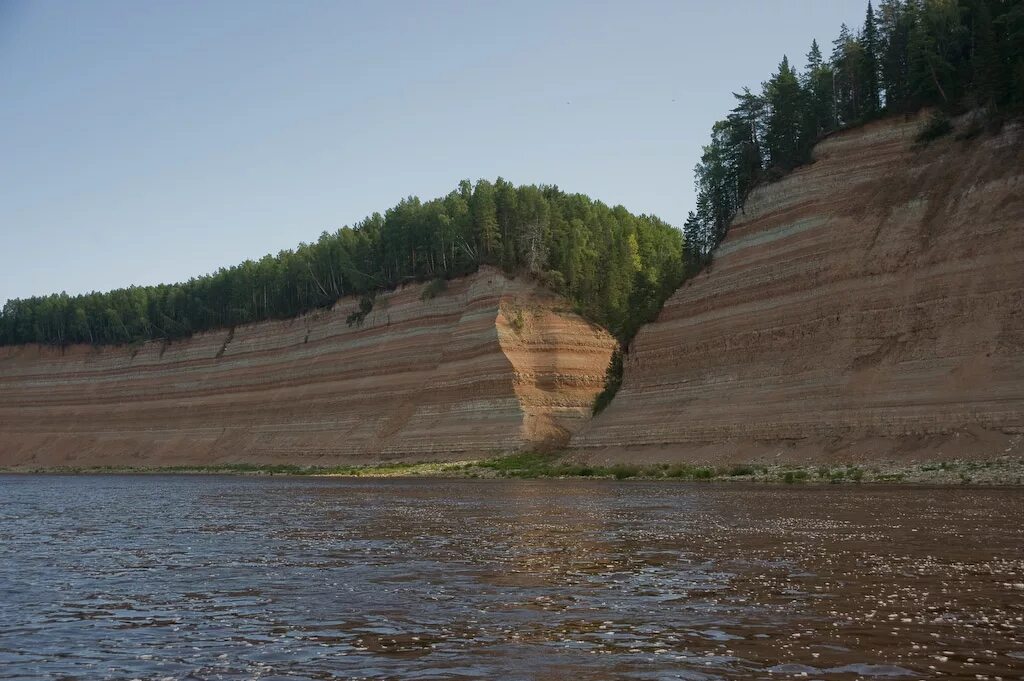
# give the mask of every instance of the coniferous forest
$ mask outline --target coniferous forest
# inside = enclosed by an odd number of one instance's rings
[[[753,186],[775,179],[808,160],[815,143],[830,132],[858,125],[885,115],[915,112],[926,106],[937,110],[922,137],[937,136],[951,130],[947,116],[976,109],[982,126],[997,128],[1008,115],[1019,115],[1024,108],[1024,0],[882,0],[875,6],[868,2],[864,23],[855,29],[842,25],[828,55],[812,40],[802,72],[786,56],[756,94],[747,87],[734,94],[736,105],[723,120],[716,123],[694,174],[698,203],[683,226],[691,268],[708,259]]]
[[[493,264],[511,273],[529,273],[574,302],[580,312],[627,342],[642,324],[650,320],[683,279],[707,261],[751,189],[808,161],[813,145],[826,134],[891,114],[935,107],[932,135],[949,129],[944,116],[977,109],[991,127],[1024,110],[1024,0],[881,0],[876,7],[868,3],[863,25],[853,30],[842,25],[827,57],[813,40],[802,72],[785,57],[756,94],[747,87],[735,94],[736,106],[714,128],[695,172],[697,204],[680,232],[655,217],[639,215],[549,186],[514,186],[505,180],[464,182],[446,197],[423,202],[412,196],[387,211],[293,249],[172,285],[143,286],[72,296],[65,293],[7,301],[0,313],[0,344],[40,343],[62,346],[73,343],[116,344],[152,339],[178,339],[202,331],[262,320],[286,318],[335,304],[343,295],[363,296],[350,318],[357,323],[372,307],[374,293],[413,281],[440,280],[473,272],[482,264]]]
[[[381,215],[376,213],[353,226],[322,234],[317,241],[174,285],[136,286],[107,292],[71,296],[65,293],[7,301],[0,317],[0,344],[39,343],[63,346],[72,343],[115,344],[154,339],[179,339],[201,331],[262,320],[286,318],[333,305],[343,296],[362,295],[349,320],[358,323],[372,307],[374,293],[414,281],[440,280],[473,272],[482,264],[492,264],[514,274],[530,274],[573,301],[582,314],[627,340],[643,322],[650,320],[683,277],[681,232],[654,217],[632,215],[622,207],[610,207],[579,194],[568,194],[550,186],[515,186],[500,178],[496,181],[463,182],[445,197],[425,202],[411,196]]]

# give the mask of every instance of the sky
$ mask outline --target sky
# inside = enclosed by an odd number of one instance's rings
[[[164,2],[61,2],[0,0],[0,300],[65,291],[69,294],[182,280],[309,241],[414,195],[425,200],[449,193],[461,179],[504,178],[517,184],[551,184],[681,226],[694,203],[693,170],[713,123],[733,106],[732,92],[766,81],[785,53],[801,68],[813,37],[827,56],[841,23],[862,24],[867,0],[698,0],[392,1],[235,0]]]

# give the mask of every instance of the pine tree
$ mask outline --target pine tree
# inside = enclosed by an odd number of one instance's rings
[[[879,84],[879,41],[873,8],[869,0],[867,7],[864,26],[859,41],[861,49],[860,76],[862,99],[860,110],[861,117],[873,117],[880,111]]]
[[[902,0],[881,0],[876,15],[876,21],[879,31],[879,42],[880,84],[885,96],[885,108],[890,112],[905,111],[910,107],[908,44],[914,16]]]

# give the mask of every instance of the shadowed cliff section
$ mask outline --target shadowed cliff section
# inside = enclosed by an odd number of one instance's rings
[[[1024,130],[1008,124],[1000,134],[960,142],[951,135],[920,149],[913,145],[924,119],[898,117],[834,135],[816,146],[813,163],[753,192],[708,268],[669,298],[657,321],[640,331],[626,360],[623,385],[613,404],[572,439],[576,453],[598,460],[744,461],[759,458],[794,461],[922,458],[991,457],[1024,452]]]
[[[455,460],[526,448],[563,444],[588,416],[615,342],[610,335],[568,310],[565,301],[524,277],[512,279],[488,266],[476,274],[449,282],[447,289],[431,297],[423,295],[424,284],[380,294],[360,327],[345,322],[358,300],[344,297],[334,308],[290,320],[248,324],[171,343],[152,341],[133,347],[73,346],[64,350],[38,346],[0,347],[0,466],[175,466],[233,462],[329,465],[397,460]]]

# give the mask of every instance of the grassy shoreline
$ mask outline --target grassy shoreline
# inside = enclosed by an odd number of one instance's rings
[[[967,461],[961,460],[908,464],[877,462],[858,464],[772,464],[756,463],[709,466],[675,463],[636,465],[629,464],[595,465],[569,461],[557,454],[524,453],[488,459],[453,462],[394,463],[329,467],[238,463],[195,466],[140,467],[67,467],[0,469],[0,473],[45,474],[219,474],[321,477],[367,477],[533,479],[567,478],[629,480],[735,481],[794,484],[852,484],[871,483],[894,484],[1024,486],[1024,459],[1003,458],[987,461]]]

